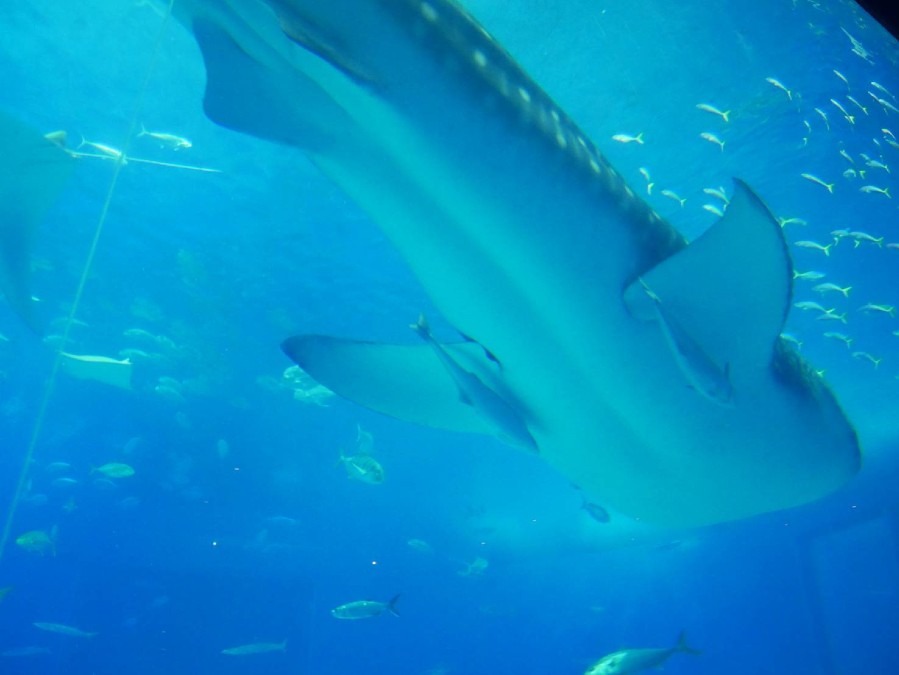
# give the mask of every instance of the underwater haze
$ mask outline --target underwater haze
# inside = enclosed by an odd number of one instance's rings
[[[899,157],[899,43],[854,2],[832,0],[612,1],[604,0],[334,0],[337,17],[307,0],[83,0],[7,0],[0,4],[0,282],[0,639],[0,673],[90,675],[180,673],[625,674],[663,666],[668,674],[866,675],[899,672]],[[740,355],[756,339],[758,307],[789,309],[776,346],[772,383],[748,407],[741,362],[721,360],[651,277],[655,260],[639,273],[651,318],[580,317],[600,276],[577,265],[523,265],[514,248],[451,245],[418,252],[390,215],[407,212],[442,219],[472,184],[503,198],[479,197],[498,228],[520,216],[503,190],[517,178],[496,169],[541,131],[525,125],[473,153],[479,110],[452,96],[460,68],[417,32],[409,50],[390,41],[409,7],[479,65],[498,92],[484,119],[510,101],[547,101],[551,144],[623,180],[598,193],[613,220],[636,211],[695,242],[751,201],[784,265],[790,264],[787,298],[770,296],[778,278],[755,240],[731,240],[705,264],[745,295],[719,298],[729,322],[713,326]],[[642,433],[657,428],[659,463],[591,437],[547,430],[598,390],[622,393],[608,417]],[[414,424],[409,386],[436,372],[467,422],[483,434]],[[353,361],[333,345],[414,347],[427,364],[364,384],[372,360]],[[368,162],[371,181],[403,178],[405,188],[374,197],[354,190],[350,168],[392,142],[408,151],[390,165]],[[520,199],[577,189],[560,160],[535,179],[521,168]],[[621,262],[620,243],[598,222],[584,249],[603,270]],[[382,70],[381,48],[400,73],[437,73],[453,84],[406,92]],[[614,326],[585,361],[549,347],[581,347],[580,327]],[[789,444],[806,433],[770,421],[807,416],[825,428],[801,453]],[[545,302],[532,280],[569,279],[569,295]],[[782,418],[781,394],[799,382],[813,393]],[[515,282],[478,285],[486,259]],[[606,366],[634,378],[613,382],[570,363]],[[394,128],[383,101],[421,114]],[[683,447],[693,427],[708,428],[707,447]],[[673,504],[670,522],[641,516],[658,503]],[[420,130],[432,136],[441,156],[421,151]],[[496,62],[525,84],[512,93]],[[538,228],[513,230],[540,249]],[[735,493],[712,499],[717,477]],[[455,144],[472,169],[459,174]],[[507,306],[514,321],[484,308]],[[542,229],[570,233],[561,220]],[[658,258],[675,260],[681,242]]]

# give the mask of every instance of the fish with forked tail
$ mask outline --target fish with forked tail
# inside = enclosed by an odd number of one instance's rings
[[[365,600],[349,602],[332,609],[331,613],[335,618],[347,620],[353,620],[371,618],[378,616],[386,612],[398,617],[399,615],[396,606],[400,596],[396,595],[387,602]]]
[[[668,648],[648,648],[624,649],[604,656],[586,671],[584,675],[627,675],[659,667],[663,664],[674,654],[680,652],[688,654],[697,655],[701,652],[688,646],[684,632],[682,632],[675,646]]]

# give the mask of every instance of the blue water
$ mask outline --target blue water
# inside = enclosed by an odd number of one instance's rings
[[[71,147],[84,138],[123,149],[133,157],[221,170],[209,173],[130,162],[121,169],[86,284],[68,351],[114,357],[129,347],[163,355],[153,360],[135,358],[134,392],[58,374],[50,384],[54,354],[4,310],[0,315],[0,430],[0,505],[5,519],[31,439],[35,453],[0,568],[0,652],[38,646],[49,653],[0,657],[0,673],[535,673],[582,673],[602,655],[624,647],[668,647],[683,629],[701,656],[673,655],[665,673],[864,675],[899,672],[899,507],[893,487],[899,477],[899,318],[858,311],[866,303],[899,306],[898,199],[858,190],[870,184],[898,193],[899,151],[885,140],[899,131],[899,114],[873,100],[872,80],[899,96],[899,46],[851,2],[769,0],[728,2],[481,0],[464,3],[589,135],[638,192],[646,190],[642,166],[656,183],[649,202],[690,238],[715,222],[702,187],[730,187],[732,175],[747,179],[778,215],[806,220],[785,227],[788,240],[834,241],[829,232],[843,227],[884,238],[881,246],[842,240],[829,254],[792,246],[795,267],[852,288],[849,297],[817,295],[808,281],[796,280],[795,300],[819,300],[848,318],[845,325],[794,309],[786,324],[808,360],[822,370],[858,430],[865,452],[865,469],[846,489],[809,506],[739,522],[631,542],[588,516],[575,489],[540,461],[493,441],[414,427],[331,397],[320,405],[296,399],[282,374],[290,365],[277,346],[293,333],[323,333],[386,341],[411,341],[407,324],[432,304],[378,229],[297,152],[218,128],[202,115],[203,65],[190,33],[171,21],[156,44],[161,18],[147,5],[99,0],[8,0],[0,5],[0,108],[43,132],[66,129]],[[35,241],[34,292],[47,319],[67,316],[113,181],[114,162],[83,157]],[[355,445],[358,426],[370,434],[387,479],[379,486],[348,479],[337,458]],[[359,598],[386,601],[399,593],[399,615],[349,623],[331,618],[331,608]],[[13,541],[23,532],[57,527],[56,555],[29,553]],[[188,137],[194,147],[176,151],[128,134],[143,125]],[[244,657],[222,656],[225,647],[287,640],[287,651]],[[107,483],[90,470],[112,460],[133,465],[136,476]],[[58,622],[98,634],[91,639],[37,631],[32,622]],[[136,328],[172,341],[161,346],[122,334]],[[173,378],[182,399],[156,391],[160,376]],[[695,108],[700,102],[731,111],[729,123]],[[735,253],[734,274],[751,273],[754,262]],[[610,140],[620,133],[643,134],[643,145]],[[489,562],[481,574],[460,575],[478,557]],[[838,330],[853,338],[851,349],[822,333]],[[855,55],[848,33],[863,45],[871,60]],[[726,149],[698,137],[702,131],[718,134]],[[49,473],[52,461],[72,464],[65,474]],[[835,184],[833,195],[801,173]],[[864,165],[863,152],[893,172]],[[765,81],[769,76],[785,84],[793,98]],[[664,188],[687,200],[683,207],[660,192]],[[73,487],[53,484],[61,474],[78,481]],[[409,547],[410,538],[428,542],[429,552]],[[866,170],[866,178],[843,177],[849,168]],[[830,99],[840,101],[855,123],[846,120]]]

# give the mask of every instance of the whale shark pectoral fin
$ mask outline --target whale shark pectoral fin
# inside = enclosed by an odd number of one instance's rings
[[[310,80],[297,70],[290,68],[284,56],[258,45],[259,35],[229,32],[211,20],[195,18],[193,28],[204,59],[207,75],[204,109],[210,119],[225,127],[271,141],[299,146],[310,152],[322,152],[331,146],[342,130],[346,114]]]
[[[690,245],[642,275],[625,289],[623,299],[631,314],[639,319],[655,318],[655,309],[661,307],[669,323],[673,323],[715,363],[722,367],[727,364],[729,374],[739,375],[769,365],[790,306],[792,289],[792,264],[782,230],[774,216],[757,195],[742,181],[735,179],[734,195],[723,217]]]
[[[395,345],[361,342],[317,335],[288,337],[281,346],[285,354],[316,381],[343,397],[365,407],[393,417],[432,427],[456,431],[492,434],[492,430],[475,408],[463,401],[457,384],[429,345]],[[443,346],[470,367],[479,360],[486,361],[481,348],[474,343],[457,343]]]

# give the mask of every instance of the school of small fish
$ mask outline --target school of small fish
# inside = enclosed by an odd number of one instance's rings
[[[897,331],[896,284],[885,291],[867,287],[862,280],[840,269],[858,267],[854,257],[867,264],[899,270],[899,230],[895,226],[898,214],[884,217],[883,213],[895,213],[899,205],[892,205],[894,188],[892,165],[899,162],[899,100],[891,89],[870,77],[848,76],[837,67],[822,68],[820,91],[828,91],[808,98],[780,77],[768,76],[758,86],[769,108],[794,117],[797,130],[795,157],[829,155],[843,162],[842,174],[810,165],[787,179],[796,193],[818,205],[834,200],[851,200],[853,214],[850,222],[812,222],[798,215],[778,216],[779,222],[792,246],[795,314],[790,318],[791,330],[781,336],[797,348],[826,350],[835,345],[852,346],[842,357],[899,380],[899,342],[881,337]],[[645,164],[637,171],[645,182],[647,199],[663,214],[673,218],[690,203],[718,219],[724,215],[730,200],[723,186],[672,190]],[[727,138],[738,137],[743,111],[740,102],[703,100],[695,104],[697,124],[708,125],[698,139],[726,154],[732,150]],[[855,36],[844,28],[850,59],[861,59],[860,72],[874,64],[874,57]],[[616,134],[612,140],[645,146],[644,131],[634,134]],[[834,325],[842,326],[842,333],[829,330]]]

